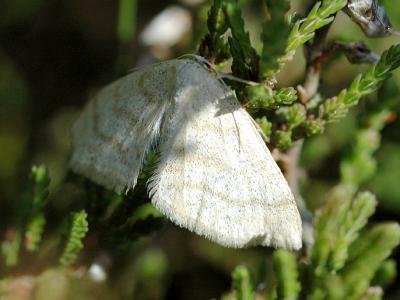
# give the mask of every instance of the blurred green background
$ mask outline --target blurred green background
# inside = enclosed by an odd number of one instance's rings
[[[64,180],[68,174],[67,163],[70,151],[69,128],[83,105],[96,90],[138,66],[195,52],[198,43],[206,29],[206,13],[210,3],[199,0],[165,1],[151,0],[134,1],[88,0],[0,0],[0,234],[5,235],[4,228],[12,216],[13,210],[27,183],[29,171],[32,165],[43,163],[48,166],[51,174],[50,197],[55,213],[69,207],[69,198],[79,198],[79,192],[70,188]],[[230,273],[238,263],[251,265],[258,279],[267,277],[271,266],[269,249],[228,250],[216,245],[171,224],[167,224],[154,234],[135,243],[128,257],[110,282],[94,285],[78,279],[74,284],[58,279],[59,289],[78,289],[85,299],[207,299],[218,296],[230,288]],[[306,140],[302,155],[303,172],[300,178],[303,196],[311,210],[317,208],[327,190],[338,182],[340,161],[351,144],[358,121],[362,119],[365,108],[362,103],[344,120],[331,126],[324,134]],[[377,153],[377,172],[366,187],[377,195],[379,205],[373,221],[400,220],[400,122],[397,118],[384,129],[381,147]],[[332,96],[348,85],[357,74],[368,67],[351,65],[341,56],[337,55],[324,66],[320,91],[323,96]],[[351,41],[363,40],[375,51],[380,53],[391,45],[399,42],[399,37],[369,39],[341,12],[332,28],[330,38]],[[295,86],[303,81],[305,64],[302,51],[298,51],[295,58],[279,75],[279,86]],[[256,46],[261,24],[260,0],[243,0],[243,14]],[[400,71],[381,90],[365,102],[379,102],[382,97],[393,97],[395,111],[400,112]],[[395,28],[400,29],[400,7],[395,0],[385,0],[384,4]],[[40,274],[45,267],[32,261],[17,271],[21,274]],[[303,14],[310,1],[292,1],[292,10]],[[400,299],[400,285],[393,283],[387,294],[388,299]],[[40,275],[46,283],[60,275],[55,271],[49,270]],[[94,252],[90,253],[101,260],[103,254]],[[155,24],[154,17],[164,15]],[[399,263],[399,251],[395,255]]]

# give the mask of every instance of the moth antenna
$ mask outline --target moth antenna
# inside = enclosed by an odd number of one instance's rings
[[[270,143],[270,140],[265,134],[258,123],[257,123],[252,117],[251,120],[257,131],[260,135],[265,143],[268,144]]]
[[[218,77],[218,79],[223,79],[225,78],[234,81],[249,85],[250,86],[255,86],[259,85],[259,83],[252,81],[242,79],[232,75],[219,72],[216,72]]]
[[[400,36],[400,31],[397,31],[392,28],[389,28],[388,30],[390,34],[397,36]]]
[[[242,146],[240,132],[238,123],[235,116],[234,112],[232,112],[232,114],[235,125],[238,138],[238,144],[239,154],[241,151]]]
[[[187,54],[180,56],[178,59],[186,58],[193,59],[205,64],[209,68],[217,75],[217,79],[219,80],[223,79],[227,79],[245,84],[252,86],[255,86],[259,84],[259,83],[239,78],[230,74],[223,73],[216,70],[214,65],[213,65],[205,58],[201,56],[194,54]]]
[[[149,66],[149,64],[143,64],[145,65],[140,65],[132,67],[133,68],[128,69],[127,74],[136,72],[141,70]],[[155,62],[150,65],[155,66],[163,64],[163,61],[157,61],[159,62]]]
[[[185,54],[177,58],[179,59],[183,59],[186,58],[195,60],[202,63],[206,65],[211,69],[216,72],[215,67],[205,58],[199,55],[195,54]]]

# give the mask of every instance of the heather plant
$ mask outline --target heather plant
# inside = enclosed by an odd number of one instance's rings
[[[303,15],[293,13],[288,0],[256,0],[263,10],[258,35],[253,36],[247,31],[241,0],[212,0],[207,7],[206,20],[199,18],[205,25],[195,53],[208,60],[222,78],[235,92],[240,102],[253,116],[264,136],[266,142],[290,184],[303,218],[304,242],[302,251],[294,252],[280,249],[260,250],[257,257],[266,261],[254,261],[248,256],[242,262],[231,252],[232,261],[222,264],[224,253],[220,248],[202,251],[202,246],[190,248],[200,256],[206,253],[214,264],[221,263],[225,271],[231,272],[231,287],[213,297],[224,299],[303,299],[362,300],[383,299],[384,289],[396,279],[396,261],[391,255],[400,242],[400,228],[397,222],[375,222],[374,215],[380,199],[367,188],[380,168],[375,157],[381,146],[385,127],[395,121],[399,94],[392,75],[400,65],[400,44],[389,46],[378,56],[362,42],[330,40],[328,35],[338,15],[352,1],[334,0],[314,1]],[[174,278],[168,277],[168,271],[176,261],[169,261],[167,255],[154,244],[146,245],[148,235],[173,235],[161,226],[167,222],[149,202],[146,192],[146,182],[154,170],[158,154],[155,150],[148,155],[135,190],[123,195],[112,193],[68,171],[60,186],[70,202],[61,208],[49,194],[51,173],[45,165],[34,166],[26,176],[29,180],[13,206],[12,213],[1,227],[0,299],[88,299],[85,295],[101,295],[102,299],[157,299],[166,297],[165,285]],[[337,180],[331,183],[314,206],[301,186],[301,154],[313,138],[326,135],[339,123],[351,118],[354,122],[346,142],[346,151],[337,158]],[[321,90],[321,73],[335,59],[342,54],[353,64],[367,63],[367,67],[336,95]],[[127,45],[135,35],[138,6],[135,0],[121,0],[116,31],[120,46],[117,64],[118,71],[131,59],[126,58]],[[304,52],[306,70],[300,84],[291,86],[282,85],[280,75],[297,57],[302,48]],[[16,298],[15,286],[21,286],[28,281],[32,298]],[[47,287],[49,283],[56,284],[58,291],[55,295]],[[190,246],[172,245],[185,251]],[[25,266],[33,262],[28,271]]]

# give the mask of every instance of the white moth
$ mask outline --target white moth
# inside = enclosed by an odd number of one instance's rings
[[[294,198],[286,181],[257,130],[251,117],[241,106],[234,94],[224,83],[214,78],[203,64],[191,59],[176,59],[149,66],[132,73],[105,87],[87,105],[72,129],[73,154],[69,165],[73,170],[108,188],[118,192],[135,187],[147,151],[157,143],[160,154],[160,158],[155,172],[148,182],[148,190],[153,204],[170,219],[177,224],[227,247],[245,247],[258,245],[301,249],[301,221]]]

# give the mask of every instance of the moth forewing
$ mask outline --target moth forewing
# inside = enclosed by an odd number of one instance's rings
[[[173,115],[166,120],[161,133],[160,148],[161,155],[160,162],[152,179],[150,186],[153,203],[174,222],[220,244],[230,247],[242,247],[260,245],[297,249],[301,247],[301,222],[293,196],[287,183],[254,125],[250,116],[241,106],[230,89],[212,76],[200,65],[189,60],[183,62],[177,79],[176,104]]]
[[[118,80],[99,91],[95,97],[91,99],[72,128],[72,141],[73,151],[70,166],[74,171],[83,175],[102,185],[119,193],[135,186],[145,155],[150,148],[158,139],[162,120],[166,111],[173,101],[173,95],[175,87],[177,61],[172,61],[143,68]]]

